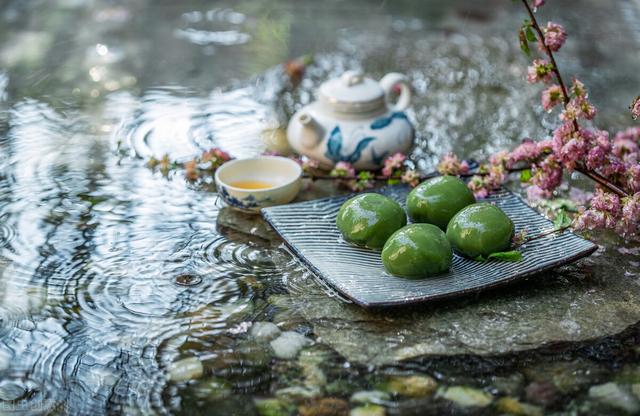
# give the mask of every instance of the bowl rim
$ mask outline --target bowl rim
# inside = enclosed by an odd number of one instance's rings
[[[226,162],[217,169],[216,169],[214,177],[216,183],[220,184],[229,189],[234,191],[252,193],[257,194],[270,192],[290,186],[300,179],[302,175],[302,168],[298,163],[288,157],[264,155],[249,158],[235,159]],[[295,167],[297,173],[294,178],[280,185],[262,189],[250,189],[235,187],[220,179],[220,172],[224,169],[236,164],[244,162],[260,161],[261,160],[275,160],[279,162],[283,162]]]

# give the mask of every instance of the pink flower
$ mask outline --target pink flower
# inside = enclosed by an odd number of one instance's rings
[[[626,168],[624,164],[619,159],[613,158],[609,158],[607,162],[601,167],[600,171],[603,175],[609,179],[615,180],[624,177],[626,172]]]
[[[601,211],[606,212],[614,216],[618,216],[621,212],[621,203],[620,198],[616,195],[612,193],[603,191],[602,189],[597,189],[593,197],[590,202],[591,208]]]
[[[572,81],[572,85],[570,89],[570,94],[574,96],[575,97],[587,97],[587,93],[586,89],[584,85],[581,81],[574,77]]]
[[[550,191],[544,190],[536,185],[532,185],[527,188],[527,197],[530,201],[534,201],[542,199],[549,199],[552,197],[552,193]]]
[[[338,162],[330,173],[330,176],[339,177],[355,177],[355,170],[352,165],[347,162]]]
[[[559,153],[560,160],[565,168],[570,172],[574,170],[577,163],[583,159],[585,155],[587,147],[584,141],[578,138],[572,138],[565,144],[564,144]]]
[[[605,161],[606,157],[606,152],[603,148],[599,146],[595,146],[588,151],[586,158],[585,164],[588,169],[594,170],[602,166]]]
[[[438,165],[437,170],[443,175],[450,175],[457,176],[469,173],[469,164],[465,161],[461,161],[452,153],[448,153],[443,157]]]
[[[546,83],[550,81],[552,77],[553,73],[553,65],[545,60],[535,59],[532,64],[532,65],[528,67],[527,76],[527,81],[531,83],[535,83],[541,81]]]
[[[412,187],[413,187],[417,186],[420,182],[420,178],[418,174],[415,170],[414,170],[409,169],[405,171],[401,177],[401,181],[404,183],[408,184]]]
[[[581,128],[578,132],[574,131],[573,123],[565,122],[554,131],[552,142],[553,153],[567,170],[573,171],[578,163],[584,161],[588,161],[588,154],[593,146],[602,146],[602,149],[594,151],[591,155],[593,164],[599,165],[605,161],[603,159],[606,154],[608,143],[608,133],[601,131],[594,132],[590,130]]]
[[[591,120],[596,116],[597,110],[585,97],[577,97],[571,99],[560,116],[560,119],[564,121],[571,121],[580,118]]]
[[[616,228],[618,232],[624,236],[628,236],[637,235],[640,231],[640,192],[624,199],[624,204],[622,210],[622,214]]]
[[[639,96],[635,98],[630,107],[631,111],[632,118],[635,120],[639,118],[640,118],[640,96]]]
[[[489,190],[495,190],[501,187],[507,178],[507,176],[503,165],[501,164],[499,165],[491,165],[487,174],[484,179],[485,187]]]
[[[532,161],[540,156],[545,150],[538,145],[540,144],[535,142],[530,139],[524,139],[523,142],[510,153],[508,162],[506,167],[511,168],[519,162],[526,161]]]
[[[627,135],[622,134],[618,133],[613,141],[612,153],[619,158],[623,160],[627,160],[630,156],[632,157],[640,151],[640,147],[637,142]]]
[[[589,209],[581,212],[576,218],[572,226],[577,230],[591,230],[605,228],[607,223],[606,216],[605,212],[598,211],[594,209]]]
[[[578,116],[584,118],[588,120],[592,120],[597,113],[597,109],[584,97],[576,99],[575,104],[578,109]]]
[[[609,134],[607,131],[601,130],[596,130],[595,141],[595,145],[602,148],[604,151],[608,153],[611,149],[611,142],[609,138]]]
[[[398,152],[393,155],[388,157],[384,162],[384,166],[382,170],[382,175],[388,177],[392,176],[396,170],[401,169],[403,164],[407,157],[403,154]]]
[[[538,8],[545,4],[545,0],[533,0],[533,7],[537,9]]]
[[[540,153],[547,153],[552,151],[552,147],[553,141],[552,139],[546,139],[538,142],[537,143],[537,151]]]
[[[495,154],[490,157],[490,163],[493,165],[502,165],[506,163],[509,159],[509,152],[504,150]]]
[[[626,184],[629,189],[633,192],[640,192],[640,164],[637,163],[632,165],[627,168],[627,173]]]
[[[553,53],[559,50],[565,42],[567,37],[567,33],[562,25],[552,22],[548,22],[546,27],[543,28],[544,38],[544,46],[539,40],[539,49],[544,52],[546,52],[545,44]]]
[[[307,158],[306,157],[302,159],[302,167],[304,171],[308,171],[318,169],[320,166],[318,161],[313,159]]]
[[[532,179],[532,183],[543,190],[551,192],[561,184],[563,171],[562,167],[558,159],[554,155],[550,155],[540,163],[533,166],[532,172],[533,174]]]
[[[542,99],[542,106],[545,111],[549,111],[556,105],[562,102],[563,96],[561,87],[557,85],[553,85],[543,91],[541,101]]]
[[[486,187],[483,177],[476,175],[471,178],[468,183],[468,188],[474,193],[475,197],[480,199],[484,198],[489,195],[489,191]]]

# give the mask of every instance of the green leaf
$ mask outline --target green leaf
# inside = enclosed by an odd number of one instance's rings
[[[530,50],[528,42],[526,37],[525,32],[522,28],[519,32],[519,41],[521,50],[528,56],[530,56],[531,51]]]
[[[529,182],[531,180],[532,176],[531,170],[530,169],[526,169],[526,170],[521,171],[520,176],[520,182],[525,183]]]
[[[487,259],[493,259],[503,261],[510,261],[514,262],[521,261],[522,259],[522,254],[520,251],[514,250],[513,251],[499,252],[490,254]]]
[[[554,230],[559,230],[567,227],[572,224],[572,220],[567,214],[564,210],[561,210],[555,218],[554,221]]]
[[[527,26],[525,32],[527,40],[531,42],[536,42],[537,40],[536,36],[531,26]]]
[[[516,250],[511,251],[491,253],[488,257],[479,256],[474,259],[477,261],[485,262],[490,260],[505,261],[516,262],[522,260],[522,256],[521,252]]]

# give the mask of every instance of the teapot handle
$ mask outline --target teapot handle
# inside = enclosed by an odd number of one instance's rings
[[[380,84],[384,90],[387,100],[390,95],[394,86],[398,85],[401,91],[396,104],[390,108],[394,111],[404,111],[409,107],[412,96],[411,86],[410,88],[409,82],[406,76],[400,73],[391,72],[387,74],[380,80]]]

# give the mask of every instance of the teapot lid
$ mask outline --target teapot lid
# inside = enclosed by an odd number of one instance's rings
[[[358,71],[346,71],[341,77],[332,79],[325,82],[320,86],[320,101],[337,112],[360,113],[377,110],[385,106],[385,95],[384,91],[379,83],[369,78],[364,77],[362,73]]]

